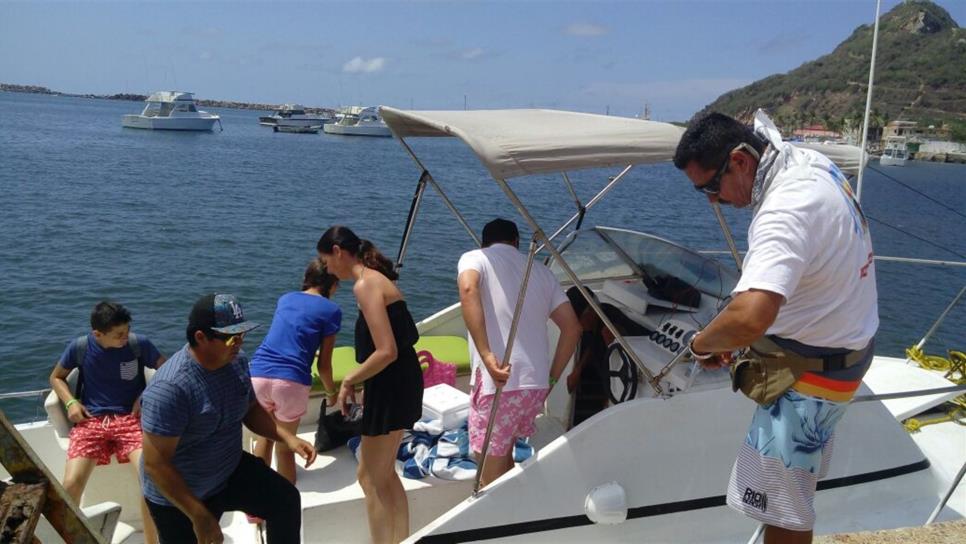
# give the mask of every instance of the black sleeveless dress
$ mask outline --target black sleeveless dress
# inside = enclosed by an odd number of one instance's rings
[[[397,348],[397,359],[377,374],[364,382],[362,435],[371,436],[386,434],[394,430],[409,429],[421,418],[423,390],[422,371],[413,346],[419,337],[416,326],[403,299],[385,306]],[[362,363],[376,350],[368,325],[360,310],[355,327],[354,339],[357,363]]]

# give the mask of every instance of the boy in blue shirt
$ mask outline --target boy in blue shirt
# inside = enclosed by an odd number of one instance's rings
[[[134,462],[130,465],[137,471],[142,449],[142,435],[140,425],[140,396],[145,387],[144,367],[157,368],[166,360],[148,338],[130,333],[131,314],[126,308],[113,302],[103,301],[94,306],[90,319],[92,332],[70,342],[54,367],[49,379],[51,386],[65,406],[69,418],[75,425],[70,431],[64,482],[65,491],[79,504],[84,489],[95,466],[109,464],[112,455],[116,455],[119,463]],[[151,544],[157,541],[154,525],[142,500],[145,542]],[[65,379],[73,368],[79,368],[76,398]]]

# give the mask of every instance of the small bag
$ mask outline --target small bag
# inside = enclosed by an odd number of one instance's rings
[[[761,337],[740,354],[730,369],[733,391],[741,390],[743,394],[761,406],[768,406],[797,382],[800,377],[807,369],[800,365],[798,357],[789,357],[788,352],[766,337]]]
[[[314,445],[317,452],[322,452],[334,449],[343,445],[352,437],[360,435],[362,431],[361,405],[354,405],[353,408],[359,407],[359,409],[350,410],[350,418],[345,418],[339,410],[326,414],[325,402],[323,402],[317,428]]]
[[[430,351],[422,350],[417,353],[423,372],[423,382],[425,388],[444,383],[455,387],[456,381],[457,365],[453,363],[442,362],[435,359]]]

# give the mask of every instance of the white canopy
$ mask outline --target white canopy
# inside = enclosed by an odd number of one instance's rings
[[[495,178],[504,179],[526,175],[667,161],[671,159],[684,129],[667,123],[563,111],[530,109],[458,111],[405,111],[383,106],[379,109],[384,120],[396,136],[403,138],[412,136],[427,137],[456,136],[468,144]]]
[[[793,144],[797,147],[814,150],[823,154],[835,163],[846,175],[853,176],[857,175],[860,169],[859,165],[860,161],[861,149],[857,146],[841,144],[803,143],[797,142]],[[868,153],[866,159],[866,163],[869,158]]]
[[[684,128],[666,123],[634,119],[564,111],[528,109],[456,111],[404,111],[382,105],[380,112],[385,122],[397,137],[459,137],[472,149],[495,178],[504,179],[520,176],[591,168],[612,167],[671,161]],[[796,144],[823,152],[849,175],[858,172],[859,148],[846,145]]]

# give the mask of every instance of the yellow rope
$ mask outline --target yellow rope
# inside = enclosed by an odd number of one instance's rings
[[[906,349],[906,357],[915,362],[922,368],[935,371],[945,372],[945,378],[957,384],[966,384],[966,353],[955,350],[948,350],[948,358],[936,355],[927,355],[920,349],[914,346]],[[948,407],[946,415],[928,419],[909,418],[904,423],[904,427],[910,432],[916,432],[926,425],[949,421],[953,421],[966,426],[966,394],[957,397],[949,402],[952,406]]]

